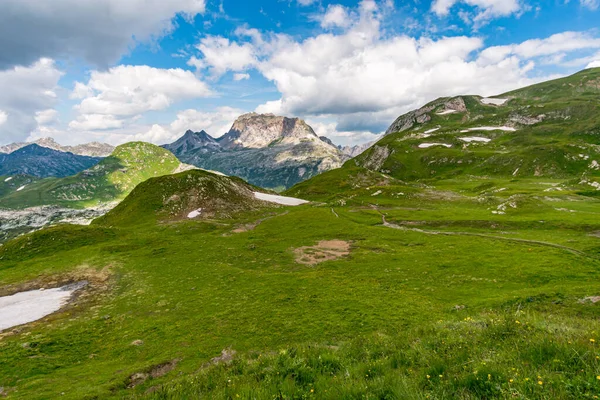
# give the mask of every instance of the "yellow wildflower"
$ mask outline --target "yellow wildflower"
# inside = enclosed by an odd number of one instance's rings
[[[539,380],[541,381],[538,381],[539,386],[540,385],[543,385],[543,381]]]
[[[592,343],[595,343],[595,339],[592,338],[588,340]]]

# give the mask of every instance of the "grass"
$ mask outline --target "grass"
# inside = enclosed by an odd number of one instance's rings
[[[217,220],[151,223],[106,227],[99,222],[91,227],[54,227],[10,242],[0,250],[0,279],[5,286],[36,280],[48,281],[82,268],[111,270],[110,289],[78,301],[66,310],[5,337],[0,342],[0,385],[8,389],[12,398],[77,398],[265,398],[502,398],[517,395],[524,398],[592,398],[600,389],[595,345],[588,340],[598,338],[597,305],[579,303],[580,299],[599,294],[596,283],[600,275],[597,237],[589,236],[599,229],[590,216],[599,209],[595,198],[554,195],[581,212],[571,213],[533,207],[499,216],[472,199],[493,187],[481,182],[439,182],[439,187],[412,187],[413,195],[396,197],[397,187],[381,187],[382,195],[372,196],[373,188],[349,200],[346,206],[338,206],[340,197],[324,203],[293,208],[259,209]],[[311,267],[295,263],[293,249],[332,238],[352,242],[350,256]],[[581,255],[542,245],[475,236],[443,236],[408,230],[400,231],[381,226],[381,212],[391,222],[425,230],[470,232],[560,244],[582,251]],[[177,359],[176,369],[129,388],[130,377]],[[514,182],[508,193],[534,191],[541,181]],[[225,348],[237,351],[231,363],[211,363]],[[257,220],[263,221],[251,231],[233,234],[234,227]],[[449,187],[455,187],[457,196],[448,201]]]
[[[177,399],[181,398],[264,399],[507,399],[593,399],[600,395],[599,306],[586,298],[600,295],[600,199],[584,179],[597,179],[599,173],[588,165],[596,154],[594,118],[586,113],[597,108],[584,85],[598,70],[570,78],[581,119],[521,129],[519,135],[494,133],[490,147],[414,150],[417,143],[406,132],[389,135],[377,144],[392,150],[378,167],[373,149],[339,169],[327,172],[284,192],[314,201],[298,207],[239,207],[220,192],[220,184],[243,183],[220,177],[205,183],[206,172],[195,172],[154,179],[140,186],[112,213],[88,227],[59,226],[24,236],[0,246],[0,294],[10,294],[24,287],[48,287],[82,276],[106,276],[61,312],[6,333],[0,339],[0,388],[13,399]],[[351,243],[350,255],[311,266],[296,262],[294,249],[336,239]],[[216,213],[208,219],[186,220],[163,205],[174,194],[181,194],[176,206],[192,205],[202,181],[212,190]],[[530,102],[543,100],[547,113],[560,111],[561,93],[556,82],[514,94],[508,113],[532,109]],[[472,114],[483,114],[474,123],[502,123],[503,110],[481,105],[475,97],[465,98]],[[451,114],[443,140],[454,140],[459,121]],[[514,173],[516,159],[522,160],[523,175]],[[584,158],[572,146],[585,147]],[[536,163],[544,167],[536,177]]]

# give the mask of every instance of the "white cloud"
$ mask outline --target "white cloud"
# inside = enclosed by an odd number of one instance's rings
[[[8,114],[5,112],[1,110],[0,111],[0,126],[6,123],[8,119]]]
[[[40,111],[39,111],[35,113],[35,119],[38,125],[50,125],[56,123],[58,120],[58,111],[54,109],[48,109]]]
[[[248,43],[239,44],[223,37],[208,36],[200,40],[202,41],[195,47],[202,53],[202,59],[200,60],[195,57],[191,58],[188,64],[193,66],[200,70],[206,67],[213,76],[218,77],[231,70],[236,71],[244,70],[254,65],[256,61],[253,46]]]
[[[517,13],[522,10],[519,0],[435,0],[432,4],[431,10],[439,16],[447,16],[452,8],[457,4],[463,3],[469,6],[477,8],[478,12],[474,19],[476,23],[495,18],[508,16]]]
[[[600,6],[600,1],[598,0],[580,0],[580,4],[584,7],[589,9],[593,11],[597,10]]]
[[[541,59],[567,62],[571,53],[592,50],[600,46],[600,40],[590,33],[566,32],[541,39],[534,39],[518,44],[485,48],[483,39],[476,37],[444,37],[434,40],[427,38],[418,39],[404,35],[389,36],[380,25],[384,14],[373,1],[363,1],[352,13],[355,17],[350,25],[337,34],[325,33],[299,41],[288,36],[265,34],[245,28],[250,34],[239,36],[244,45],[253,45],[253,53],[257,56],[256,69],[276,86],[281,95],[280,99],[267,102],[257,107],[256,111],[313,118],[323,116],[335,121],[340,132],[382,132],[399,115],[438,97],[474,93],[486,96],[497,94],[553,77],[538,73],[534,80],[528,75]],[[487,4],[502,9],[500,3],[491,2]]]
[[[590,63],[586,66],[586,69],[593,68],[600,68],[600,60],[597,60]]]
[[[74,108],[81,114],[69,124],[69,128],[82,130],[105,129],[122,127],[125,119],[138,116],[148,111],[164,110],[178,101],[211,96],[212,92],[205,83],[198,79],[192,72],[179,69],[160,69],[147,66],[129,66],[121,65],[105,72],[93,71],[87,84],[77,82],[72,93],[72,97],[82,99],[81,103]]]
[[[5,143],[24,140],[37,126],[36,116],[38,112],[52,108],[57,102],[58,81],[63,74],[56,67],[54,61],[49,59],[41,59],[29,66],[19,66],[0,72],[0,108],[6,115],[6,119],[0,127],[0,143]]]
[[[297,0],[300,5],[303,6],[307,6],[312,4],[316,2],[316,0]]]
[[[161,37],[170,32],[174,27],[172,20],[179,13],[189,19],[205,11],[205,0],[90,0],[86,1],[74,0],[33,1],[29,0],[3,0],[0,4],[0,68],[32,63],[42,57],[61,58],[82,58],[97,65],[104,66],[116,61],[136,42],[144,42]]]
[[[350,17],[345,7],[341,5],[329,5],[327,9],[325,14],[320,19],[322,28],[345,27],[349,26],[351,22]]]
[[[234,74],[233,78],[235,81],[239,81],[246,80],[250,78],[250,75],[246,73],[237,73],[235,74]]]
[[[161,125],[155,124],[144,132],[136,134],[130,137],[129,140],[139,140],[148,141],[157,144],[171,143],[183,135],[187,130],[198,131],[204,130],[213,137],[219,137],[226,133],[231,127],[236,118],[245,112],[242,110],[229,107],[221,107],[212,112],[205,112],[193,109],[184,110],[178,113],[176,119],[170,125]]]

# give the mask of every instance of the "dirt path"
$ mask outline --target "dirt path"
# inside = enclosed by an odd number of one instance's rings
[[[479,237],[497,240],[507,241],[526,244],[545,246],[560,249],[576,255],[597,260],[597,258],[585,253],[585,252],[565,246],[553,243],[533,240],[514,238],[509,238],[500,236],[476,233],[468,232],[457,232],[455,231],[451,232],[441,231],[425,230],[417,228],[410,228],[390,223],[386,221],[385,215],[382,215],[383,226],[394,229],[421,233],[431,235],[462,236],[468,236]]]

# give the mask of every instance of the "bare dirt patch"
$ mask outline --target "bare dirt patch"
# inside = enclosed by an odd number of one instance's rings
[[[127,385],[128,388],[133,388],[145,382],[147,379],[152,378],[154,379],[162,377],[175,368],[180,360],[179,359],[175,359],[168,362],[157,365],[152,367],[148,370],[144,372],[138,372],[133,374],[128,378]]]
[[[294,250],[296,262],[305,265],[315,265],[323,262],[341,258],[350,254],[350,248],[351,246],[350,242],[341,240],[326,240],[324,241],[320,241],[317,245],[298,248]]]

